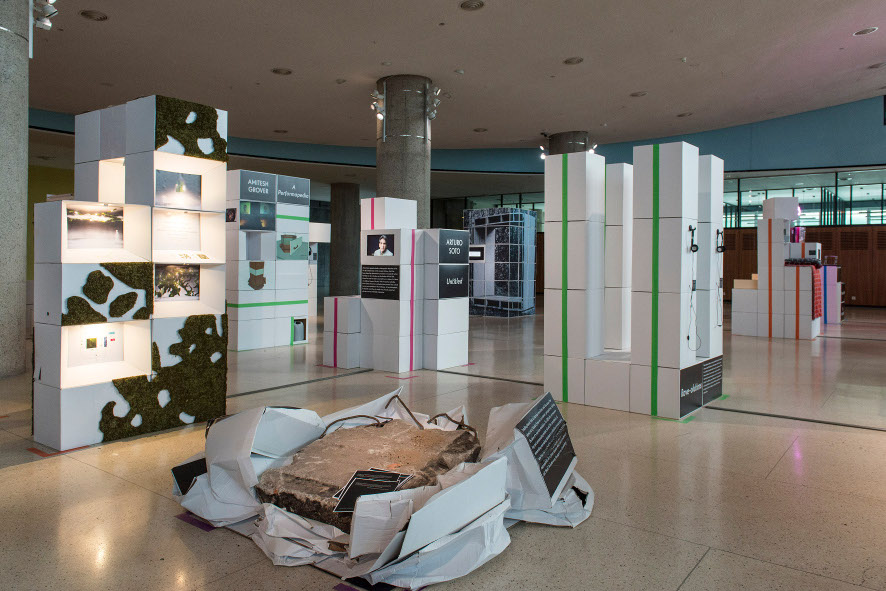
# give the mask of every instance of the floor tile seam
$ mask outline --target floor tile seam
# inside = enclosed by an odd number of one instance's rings
[[[76,457],[72,454],[66,454],[60,457],[66,457],[79,462],[84,465],[88,466],[106,474],[128,483],[162,498],[169,501],[180,504],[166,496],[129,479],[125,476],[114,473],[84,461]]]
[[[269,560],[268,557],[263,554],[254,562],[252,562],[242,567],[228,573],[206,581],[203,584],[193,588],[194,591],[198,591],[216,583],[228,577],[235,575]],[[232,533],[241,537],[245,537],[236,532],[230,531],[227,533]],[[287,568],[293,568],[292,566]]]
[[[0,427],[0,431],[2,431],[9,434],[22,440],[28,440],[28,438],[18,435],[18,434],[8,430],[9,429],[1,428]],[[9,443],[13,443],[12,440],[11,442],[7,442]],[[14,442],[17,443],[19,442]]]
[[[272,391],[307,385],[314,383],[342,378],[355,375],[359,375],[376,371],[368,368],[362,368],[358,370],[341,374],[337,374],[310,379],[299,382],[270,387],[266,388],[227,395],[226,400],[228,399],[264,393]]]
[[[767,480],[777,466],[782,460],[785,456],[793,447],[796,443],[800,436],[798,433],[784,451],[776,462],[772,466],[764,479]]]
[[[877,497],[854,491],[844,489],[840,490],[832,488],[810,484],[805,484],[782,479],[777,477],[768,478],[769,482],[781,484],[789,486],[795,486],[810,490],[814,492],[821,492],[835,495],[848,496],[861,501],[874,501],[882,503],[886,502],[886,498]]]
[[[862,584],[853,582],[848,580],[813,572],[785,564],[774,562],[767,560],[718,547],[712,546],[712,549],[732,555],[783,568],[796,572],[805,574],[854,586],[860,589],[877,589],[873,587],[867,587]]]
[[[700,543],[696,541],[690,540],[662,532],[609,518],[596,516],[592,512],[591,519],[594,519],[604,521],[646,533],[671,539],[687,543],[710,550],[714,547],[704,543]]]
[[[709,553],[712,547],[708,547],[703,554],[689,572],[677,588],[676,591],[680,591],[682,589],[686,582]]]

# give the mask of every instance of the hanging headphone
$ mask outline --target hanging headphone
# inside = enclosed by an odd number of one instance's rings
[[[690,251],[694,253],[698,252],[699,247],[695,240],[695,233],[697,228],[689,224],[689,231],[691,235],[691,240]]]
[[[716,253],[725,253],[725,234],[724,230],[717,229],[716,234]]]

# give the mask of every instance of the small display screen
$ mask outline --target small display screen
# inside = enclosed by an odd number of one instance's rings
[[[395,252],[395,236],[391,234],[376,234],[367,236],[366,249],[367,256],[394,256]]]

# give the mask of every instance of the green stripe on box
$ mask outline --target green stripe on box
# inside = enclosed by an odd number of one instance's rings
[[[562,154],[562,202],[561,207],[562,211],[561,254],[561,308],[561,349],[562,359],[562,396],[563,402],[568,402],[568,356],[567,333],[568,328],[567,315],[567,296],[568,274],[567,254],[568,236],[568,214],[567,210],[568,188],[568,154]]]
[[[275,217],[282,219],[292,220],[303,221],[309,221],[308,217],[293,216],[287,215],[281,215],[279,214]]]
[[[250,303],[235,303],[227,302],[228,307],[239,308],[260,307],[289,305],[302,304],[307,304],[309,300],[299,300],[295,301],[264,302]]]
[[[659,157],[659,145],[655,144],[652,148],[652,249],[651,326],[651,404],[650,413],[653,417],[657,415],[658,344],[659,286]]]

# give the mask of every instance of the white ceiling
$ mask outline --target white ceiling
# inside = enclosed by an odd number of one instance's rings
[[[548,0],[542,1],[486,0],[486,7],[472,13],[459,9],[459,0],[339,0],[313,1],[151,0],[62,0],[51,32],[39,31],[31,72],[31,107],[67,113],[79,113],[155,93],[179,97],[229,110],[232,136],[340,145],[374,146],[375,124],[367,97],[378,77],[402,73],[428,75],[448,94],[432,127],[435,148],[526,147],[537,143],[541,131],[589,130],[595,142],[608,143],[706,130],[786,115],[875,96],[886,88],[886,68],[871,69],[867,66],[886,60],[886,3],[881,0]],[[98,24],[77,16],[83,8],[107,12],[109,20]],[[882,29],[872,35],[853,37],[853,32],[873,25]],[[293,69],[290,77],[271,74],[275,66]],[[582,56],[580,65],[566,66],[564,58]],[[629,97],[634,91],[648,91],[644,98]]]

